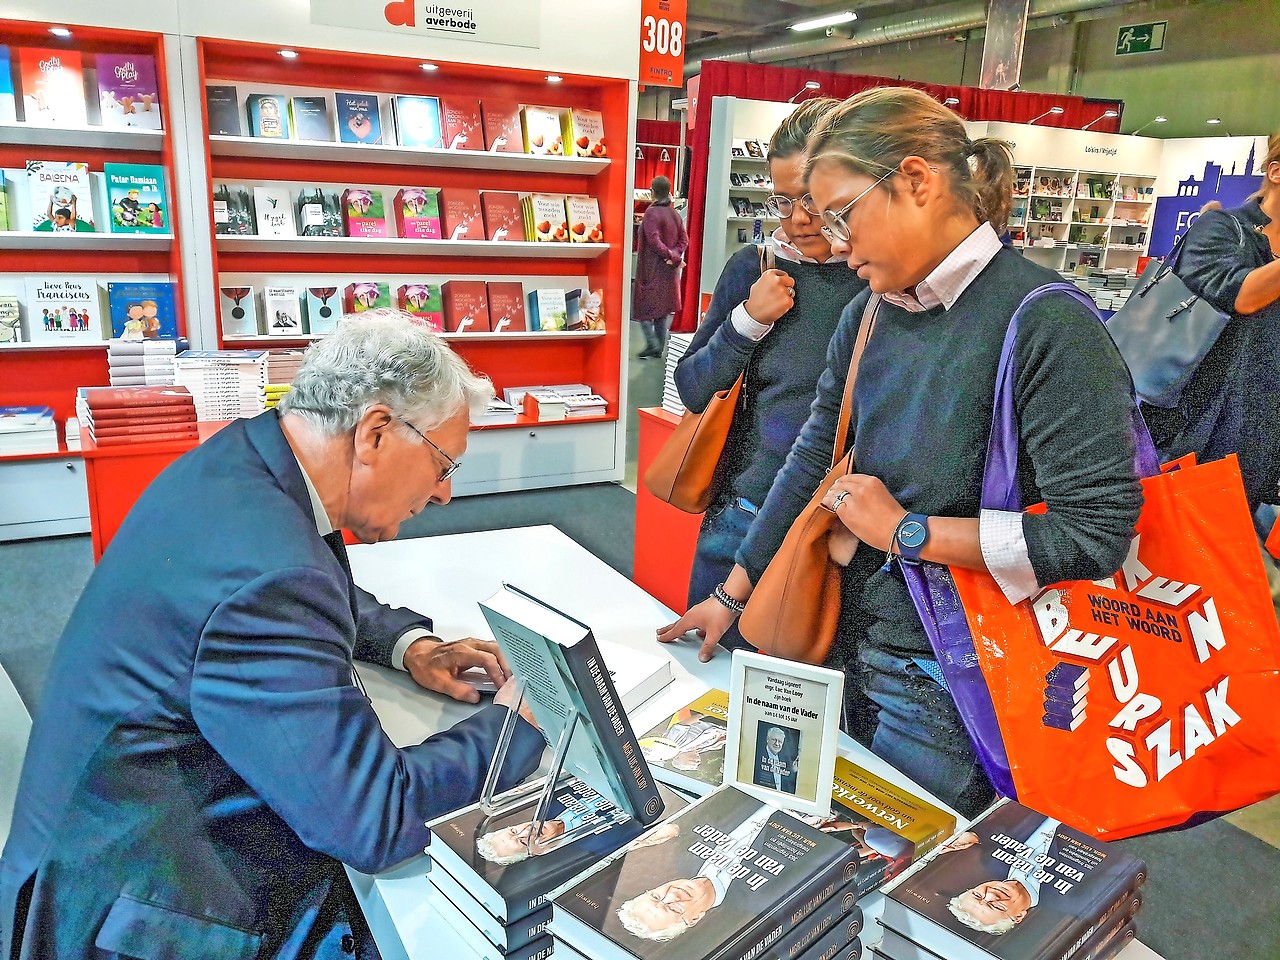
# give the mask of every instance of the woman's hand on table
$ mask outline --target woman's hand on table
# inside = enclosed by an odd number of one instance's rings
[[[692,607],[678,620],[657,630],[657,642],[668,643],[685,639],[688,633],[693,632],[701,642],[698,658],[705,663],[714,657],[720,639],[737,618],[738,614],[728,608],[713,597],[709,597]]]

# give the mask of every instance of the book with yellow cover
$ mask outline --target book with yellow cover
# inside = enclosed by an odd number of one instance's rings
[[[574,108],[563,115],[563,142],[572,148],[565,153],[579,157],[603,158],[608,155],[602,114],[598,111],[579,108]]]
[[[521,109],[521,116],[525,154],[561,156],[565,155],[562,119],[563,111],[550,107],[526,106]]]
[[[696,795],[704,795],[722,784],[725,749],[727,738],[728,694],[725,690],[711,689],[640,736],[640,747],[656,779]]]

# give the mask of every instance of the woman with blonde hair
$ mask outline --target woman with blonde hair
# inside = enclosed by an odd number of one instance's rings
[[[1013,351],[1019,490],[1023,504],[1047,503],[1043,515],[979,509],[999,358],[1009,322],[1029,292],[1061,278],[1000,244],[1011,201],[1013,175],[1009,145],[997,140],[970,140],[959,117],[918,90],[888,87],[869,90],[846,101],[822,119],[808,142],[808,188],[833,250],[881,297],[856,381],[850,430],[857,472],[838,479],[824,500],[847,532],[840,629],[827,663],[846,672],[848,692],[871,703],[868,717],[847,699],[845,725],[875,752],[968,817],[980,812],[993,793],[944,681],[902,575],[903,563],[930,562],[990,571],[1011,602],[1023,601],[1054,582],[1109,576],[1125,556],[1143,498],[1134,467],[1131,381],[1123,361],[1097,317],[1067,293],[1044,294],[1023,310]],[[712,598],[658,634],[666,642],[694,629],[704,634],[703,659],[734,619],[794,520],[824,479],[855,339],[870,293],[851,302],[840,321],[812,411],[722,587],[731,604]]]

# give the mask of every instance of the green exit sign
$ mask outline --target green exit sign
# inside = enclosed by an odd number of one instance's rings
[[[1116,56],[1154,52],[1163,50],[1167,25],[1167,21],[1123,26],[1118,31],[1116,46]]]

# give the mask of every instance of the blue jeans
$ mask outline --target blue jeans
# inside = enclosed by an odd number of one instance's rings
[[[733,567],[735,554],[755,518],[754,513],[738,505],[736,497],[716,500],[704,516],[700,530],[689,584],[688,605],[692,606],[712,595],[715,586],[725,581]],[[735,622],[719,641],[726,649],[755,649],[742,637]]]
[[[654,320],[639,321],[645,341],[645,351],[652,354],[660,354],[665,347],[671,326],[674,318],[674,314],[670,314],[664,317]]]

